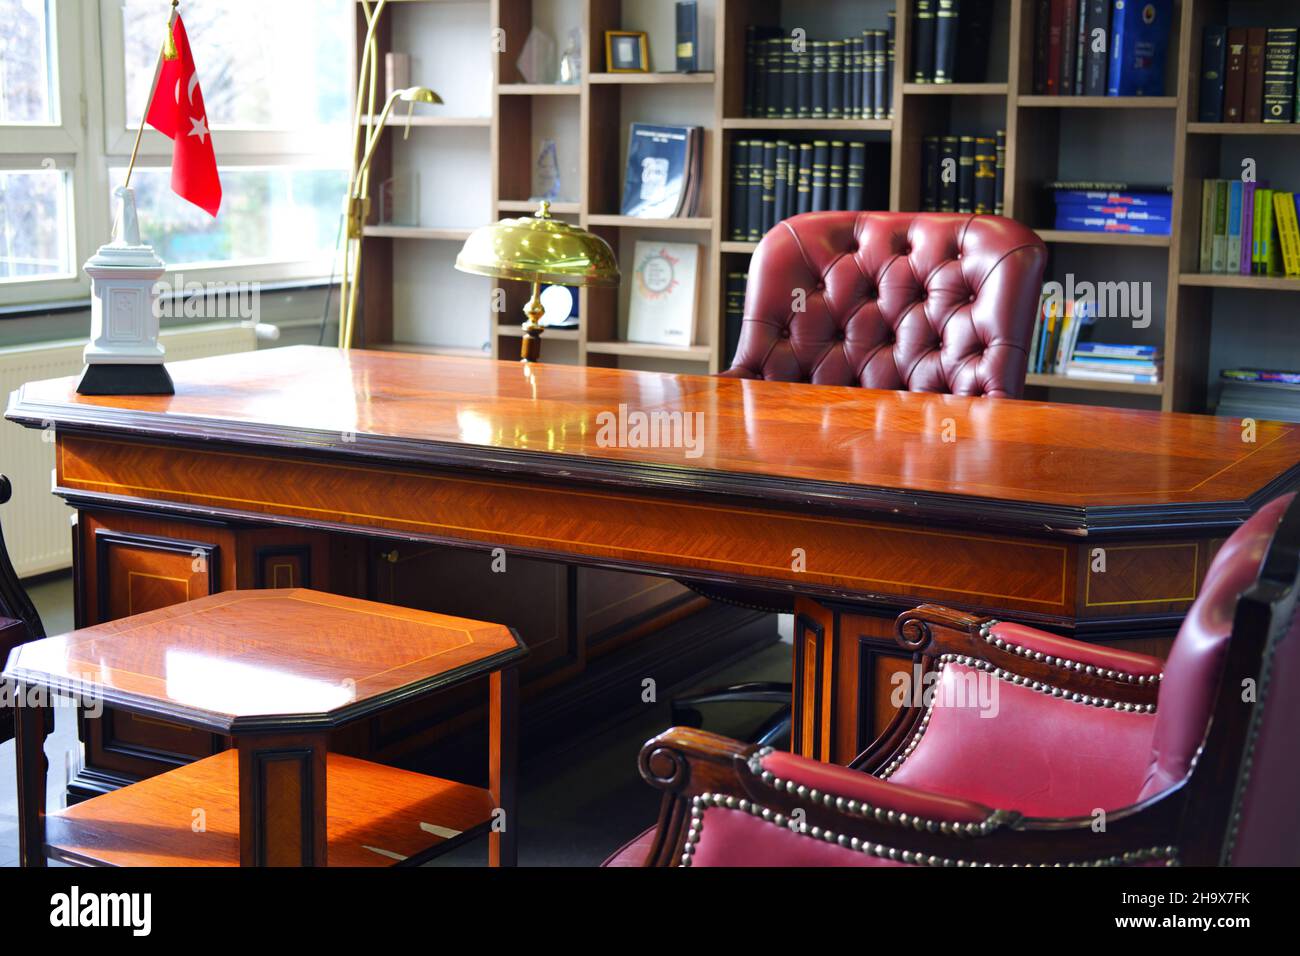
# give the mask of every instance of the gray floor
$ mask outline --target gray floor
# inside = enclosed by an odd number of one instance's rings
[[[592,866],[655,820],[659,794],[644,783],[636,771],[636,759],[643,742],[669,725],[668,703],[663,699],[607,731],[543,760],[523,764],[520,781],[520,864],[531,866]],[[75,713],[66,706],[56,710],[56,730],[46,747],[50,759],[49,790],[51,807],[63,806],[63,784],[79,764],[80,746],[76,736]],[[0,867],[17,865],[17,847],[14,748],[12,741],[0,745]],[[704,686],[751,680],[789,680],[790,647],[778,643],[729,668],[701,680]],[[49,634],[59,634],[73,627],[71,577],[60,577],[28,587]],[[725,706],[710,709],[708,729],[744,737],[771,711],[769,706]],[[481,865],[486,851],[481,840],[441,857],[434,866]]]

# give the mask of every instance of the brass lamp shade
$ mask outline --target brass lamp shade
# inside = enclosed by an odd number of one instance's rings
[[[540,300],[541,284],[555,284],[568,286],[616,288],[620,281],[620,271],[613,251],[602,238],[573,225],[550,217],[549,202],[543,201],[535,216],[503,220],[475,229],[460,251],[455,264],[458,271],[495,278],[530,282],[533,286],[531,300],[524,310],[527,319],[523,324],[522,361],[535,361],[540,352],[541,318],[543,311]]]
[[[459,271],[490,277],[541,283],[593,287],[618,287],[620,274],[613,251],[603,239],[576,226],[550,217],[548,202],[544,201],[535,216],[503,220],[475,229],[461,249],[455,264]]]

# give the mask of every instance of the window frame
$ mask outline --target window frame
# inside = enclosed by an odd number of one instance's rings
[[[100,245],[110,240],[114,214],[109,190],[111,170],[128,165],[136,134],[126,126],[126,74],[123,0],[49,0],[53,13],[58,119],[56,124],[0,124],[0,169],[41,169],[43,159],[54,159],[55,168],[69,171],[73,276],[61,276],[0,283],[0,306],[17,307],[90,299],[90,282],[81,267]],[[217,128],[219,166],[327,167],[332,159],[346,160],[350,134],[345,124],[339,131]],[[294,260],[266,259],[248,262],[189,265],[168,272],[184,271],[186,281],[320,281],[334,273],[338,260],[337,248],[324,255]],[[136,169],[171,167],[172,140],[146,126],[137,158]],[[166,11],[158,23],[158,39],[161,44]],[[93,92],[92,81],[98,79],[99,92]],[[340,190],[340,215],[344,196]]]
[[[54,77],[57,118],[55,123],[0,124],[0,169],[41,169],[51,160],[54,168],[68,173],[71,259],[73,274],[21,280],[0,283],[0,298],[11,304],[37,303],[86,298],[90,293],[90,280],[82,270],[92,237],[100,230],[109,228],[100,213],[86,200],[99,186],[107,193],[107,170],[96,180],[90,133],[90,118],[84,91],[86,74],[97,67],[97,49],[91,49],[82,18],[77,17],[76,3],[69,0],[50,0],[48,8],[53,12],[50,23],[55,35],[51,45],[56,58]]]

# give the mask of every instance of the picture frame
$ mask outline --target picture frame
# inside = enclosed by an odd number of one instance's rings
[[[613,30],[605,32],[606,73],[649,73],[648,44],[648,37],[646,32]]]

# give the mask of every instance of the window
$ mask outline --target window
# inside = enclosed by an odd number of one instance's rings
[[[203,271],[208,278],[277,280],[324,277],[331,272],[346,184],[351,95],[349,70],[354,0],[225,0],[221,3],[182,3],[180,10],[194,52],[214,139],[223,187],[223,208],[215,220],[178,197],[170,190],[171,141],[146,126],[133,175],[142,233],[172,270]],[[80,266],[110,236],[113,214],[112,189],[122,182],[153,79],[170,9],[156,0],[0,0],[0,306],[86,297],[90,286]]]

